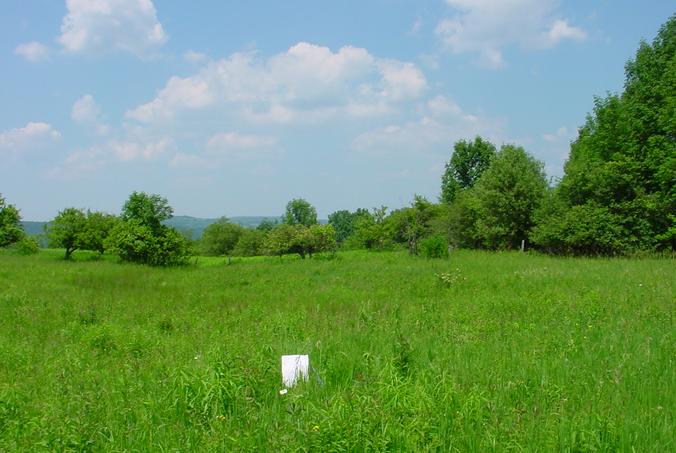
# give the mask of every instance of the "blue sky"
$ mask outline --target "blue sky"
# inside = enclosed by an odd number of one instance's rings
[[[117,213],[131,191],[140,190],[166,196],[176,213],[201,217],[281,214],[288,200],[302,196],[315,205],[321,218],[336,210],[385,205],[394,209],[410,203],[415,193],[437,200],[441,174],[455,141],[481,135],[497,143],[519,143],[544,163],[548,176],[560,176],[570,142],[593,105],[593,96],[622,90],[624,63],[633,56],[641,39],[652,40],[661,24],[675,11],[667,0],[626,1],[486,0],[254,1],[96,0],[5,0],[0,25],[0,193],[29,220],[50,220],[63,207],[80,207]]]

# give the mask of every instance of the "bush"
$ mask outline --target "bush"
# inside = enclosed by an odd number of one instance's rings
[[[449,255],[448,250],[448,246],[447,242],[443,236],[439,235],[435,235],[422,240],[420,244],[421,252],[423,257],[428,258],[448,258]]]
[[[33,237],[25,236],[10,246],[9,249],[15,253],[22,255],[30,255],[38,253],[40,248],[38,243]]]
[[[134,220],[119,222],[111,232],[107,240],[107,246],[113,252],[118,254],[123,261],[127,261],[156,266],[164,266],[186,264],[191,255],[188,242],[177,230],[161,225],[155,232],[148,226]]]
[[[240,237],[232,253],[234,256],[256,256],[261,255],[264,253],[263,249],[266,237],[265,231],[256,229],[254,230],[245,229],[243,233]]]
[[[245,231],[245,228],[239,225],[231,223],[227,218],[221,218],[216,222],[208,226],[205,230],[200,241],[200,252],[208,256],[230,255]]]

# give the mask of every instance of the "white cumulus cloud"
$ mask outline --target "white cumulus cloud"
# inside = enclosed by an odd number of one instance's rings
[[[404,152],[402,153],[432,152],[446,148],[455,141],[464,138],[471,138],[476,135],[482,135],[492,137],[502,129],[502,125],[495,121],[484,119],[466,112],[458,105],[450,99],[444,96],[437,96],[426,103],[422,109],[418,118],[401,124],[393,124],[363,133],[356,137],[352,144],[354,150],[381,153]]]
[[[267,147],[275,145],[277,141],[273,138],[264,136],[240,134],[235,132],[229,132],[225,133],[219,133],[214,135],[208,140],[207,149],[211,151],[243,150]]]
[[[585,31],[569,24],[567,20],[558,17],[558,1],[554,0],[445,0],[455,13],[452,17],[441,19],[436,28],[436,35],[450,51],[457,54],[470,53],[478,56],[478,62],[490,68],[498,68],[505,64],[503,48],[510,45],[517,45],[523,48],[538,49],[550,47],[566,39],[581,41],[587,37]]]
[[[33,42],[23,43],[17,46],[14,50],[15,54],[22,57],[28,61],[34,63],[46,60],[49,56],[49,49],[44,45],[38,42],[34,41]]]
[[[336,51],[302,41],[283,52],[268,58],[263,58],[254,53],[236,53],[227,58],[209,64],[193,76],[183,78],[172,76],[154,99],[126,112],[128,118],[147,123],[171,119],[181,112],[211,107],[228,110],[252,120],[285,123],[297,121],[311,122],[328,118],[339,113],[359,115],[385,113],[397,102],[409,101],[421,96],[427,88],[427,81],[421,70],[412,63],[376,58],[365,49],[347,46]]]
[[[48,175],[56,179],[80,179],[110,165],[117,163],[131,163],[141,161],[151,161],[173,149],[174,145],[172,140],[167,137],[161,137],[154,140],[137,141],[129,140],[112,140],[92,146],[88,148],[74,151],[67,155],[61,164],[51,170]]]
[[[96,102],[93,96],[89,94],[86,94],[74,102],[71,111],[71,118],[77,123],[81,125],[91,127],[97,135],[105,135],[109,132],[110,128],[107,124],[104,123],[100,107]]]
[[[66,0],[67,13],[61,24],[61,35],[57,38],[59,42],[68,53],[86,53],[112,51],[128,52],[138,56],[147,55],[165,43],[168,38],[161,24],[158,20],[155,7],[151,0]]]
[[[100,108],[91,94],[87,94],[76,100],[71,109],[71,118],[78,123],[89,123],[97,121],[99,118],[100,112]]]
[[[199,63],[204,61],[208,59],[208,57],[206,54],[198,52],[191,50],[189,50],[183,54],[183,58],[187,61],[193,63]]]
[[[19,151],[41,145],[47,142],[59,140],[61,136],[60,132],[54,129],[50,124],[42,122],[29,122],[23,127],[10,129],[0,133],[0,151]]]

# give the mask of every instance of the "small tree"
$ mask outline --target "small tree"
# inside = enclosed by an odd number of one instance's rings
[[[114,227],[104,244],[119,255],[122,260],[158,266],[164,266],[181,264],[186,263],[191,254],[188,241],[176,229],[165,226],[161,222],[171,218],[173,211],[166,199],[158,195],[134,192],[125,203],[122,210],[121,221]]]
[[[87,211],[85,228],[81,233],[79,239],[80,241],[79,248],[87,250],[91,250],[103,254],[105,251],[105,242],[110,233],[119,220],[116,216],[100,212],[92,211]]]
[[[265,240],[267,236],[267,232],[261,230],[257,229],[245,229],[239,239],[232,253],[237,256],[255,256],[263,254]]]
[[[281,224],[270,232],[266,238],[264,248],[267,254],[281,256],[288,253],[296,253],[303,259],[316,253],[325,252],[334,252],[337,247],[335,229],[330,225],[321,225],[317,224],[309,226]]]
[[[360,214],[355,223],[355,232],[350,241],[351,245],[371,249],[383,250],[389,247],[392,243],[393,231],[393,227],[392,223],[387,221],[387,207],[383,206],[379,208],[373,208],[371,213],[364,214]]]
[[[137,220],[140,224],[148,226],[152,231],[160,231],[162,224],[160,223],[173,217],[173,210],[169,205],[166,198],[156,194],[147,194],[143,192],[133,192],[125,203],[122,209],[121,217],[122,221]]]
[[[369,216],[368,210],[361,208],[353,212],[346,210],[337,211],[329,215],[328,221],[334,228],[336,232],[336,237],[337,243],[341,244],[354,234],[357,222],[362,216]]]
[[[266,218],[261,221],[256,228],[256,230],[266,233],[266,234],[278,225],[279,223],[278,219],[271,220]]]
[[[490,248],[518,248],[522,240],[528,239],[535,222],[534,214],[544,199],[547,189],[547,184],[542,162],[536,160],[521,147],[505,145],[492,161],[491,165],[471,191],[476,198],[479,215],[475,223],[477,237],[481,238],[483,246]]]
[[[300,232],[302,236],[301,242],[307,254],[311,257],[316,253],[329,252],[335,252],[337,248],[336,231],[332,225],[321,225],[317,224],[306,228]]]
[[[281,256],[285,254],[294,252],[294,247],[297,235],[298,227],[284,223],[279,225],[269,232],[264,243],[263,249],[266,254]],[[300,256],[304,258],[304,253]]]
[[[23,238],[25,234],[20,223],[20,215],[19,210],[14,206],[7,203],[0,193],[0,247],[4,247],[19,241]]]
[[[301,225],[308,226],[317,224],[317,213],[315,208],[307,201],[299,198],[300,199],[294,199],[289,202],[286,207],[286,211],[284,217],[284,223],[291,225]]]
[[[203,254],[215,256],[231,254],[241,237],[245,233],[245,228],[239,225],[231,223],[226,217],[222,217],[214,223],[208,226],[204,231],[200,243],[200,247]]]
[[[87,227],[87,218],[83,210],[75,208],[66,208],[58,213],[58,214],[50,223],[46,225],[46,232],[49,239],[49,243],[51,247],[59,247],[65,249],[65,259],[67,260],[71,258],[73,252],[82,247],[82,236]]]

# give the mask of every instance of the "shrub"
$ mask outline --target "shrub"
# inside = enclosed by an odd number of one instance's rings
[[[13,252],[22,255],[30,255],[38,253],[40,248],[38,242],[32,237],[28,236],[24,236],[8,248]]]
[[[243,233],[240,237],[232,253],[236,256],[257,256],[263,254],[263,249],[266,237],[266,231],[257,229],[253,230],[245,229]]]
[[[184,264],[189,260],[190,254],[189,245],[185,238],[175,229],[163,226],[154,231],[148,226],[134,220],[119,222],[112,230],[107,240],[107,246],[110,250],[119,255],[122,260],[157,266],[164,266]]]
[[[200,252],[208,256],[230,255],[245,231],[245,228],[239,225],[231,223],[227,218],[223,217],[216,222],[208,226],[205,230],[200,241]]]
[[[421,251],[423,257],[428,258],[447,258],[449,255],[448,250],[448,246],[447,242],[443,236],[439,235],[435,235],[422,240],[420,244]]]

